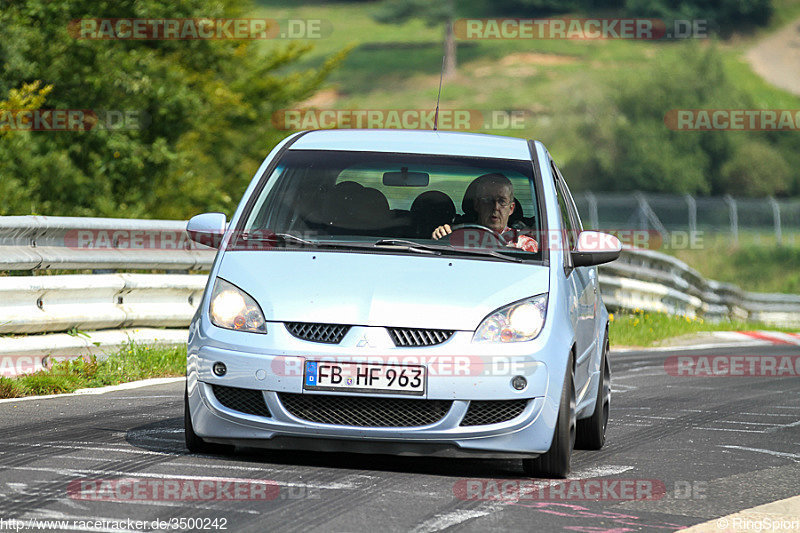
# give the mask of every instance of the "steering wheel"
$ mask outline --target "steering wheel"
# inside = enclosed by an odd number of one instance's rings
[[[471,223],[467,223],[465,224],[458,224],[451,227],[451,232],[449,235],[451,243],[457,244],[459,243],[464,244],[466,240],[464,237],[466,230],[478,230],[484,233],[475,241],[479,246],[487,242],[485,236],[490,236],[495,241],[494,244],[500,247],[506,247],[506,241],[501,234],[488,227],[479,224]],[[477,247],[475,246],[464,246],[467,247]]]

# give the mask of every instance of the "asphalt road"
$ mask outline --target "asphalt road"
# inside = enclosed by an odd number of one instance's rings
[[[27,520],[68,520],[56,530],[151,531],[155,519],[180,527],[180,519],[205,519],[200,523],[212,532],[224,525],[229,531],[503,531],[669,531],[800,493],[800,380],[796,377],[678,377],[664,370],[671,352],[612,353],[613,390],[612,411],[606,447],[600,451],[576,451],[573,457],[573,480],[605,480],[603,500],[585,500],[590,484],[553,485],[524,479],[519,461],[504,461],[276,452],[240,449],[233,457],[188,455],[182,443],[183,383],[178,383],[110,393],[0,404],[0,531],[21,523],[40,531],[47,527]],[[157,501],[97,501],[85,499],[85,494],[112,494],[75,491],[76,481],[128,479],[147,480],[211,481],[217,484],[251,479],[268,480],[278,485],[264,498],[232,501],[223,488],[218,500],[191,501],[162,498]],[[692,351],[700,355],[800,355],[798,345]],[[653,498],[638,501],[621,489],[637,479]],[[498,486],[505,487],[505,498],[492,499]],[[151,522],[138,525],[127,519]]]

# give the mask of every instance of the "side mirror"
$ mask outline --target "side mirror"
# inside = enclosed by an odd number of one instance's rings
[[[603,264],[616,260],[619,256],[622,248],[621,242],[616,236],[605,233],[593,231],[584,231],[579,234],[578,238],[577,249],[571,252],[572,262],[575,267],[593,266]]]
[[[198,243],[214,248],[219,248],[221,241],[226,229],[226,216],[222,213],[206,213],[194,216],[187,222],[187,233],[192,240]]]

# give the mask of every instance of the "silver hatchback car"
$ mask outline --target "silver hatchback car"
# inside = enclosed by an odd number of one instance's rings
[[[435,131],[329,130],[296,133],[279,144],[262,163],[229,224],[222,213],[206,213],[190,219],[187,229],[193,239],[219,248],[202,302],[189,328],[184,434],[190,452],[217,452],[240,446],[304,450],[521,459],[526,474],[561,478],[568,474],[573,446],[598,450],[604,443],[610,400],[607,312],[599,294],[596,265],[617,259],[621,246],[617,237],[583,229],[569,189],[541,142],[498,136]]]

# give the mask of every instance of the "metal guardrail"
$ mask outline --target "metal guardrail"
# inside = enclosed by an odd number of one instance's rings
[[[599,280],[604,301],[609,308],[634,309],[695,317],[701,316],[710,320],[730,319],[742,321],[746,320],[790,327],[800,327],[800,295],[787,294],[746,292],[734,285],[705,279],[698,272],[674,257],[648,250],[624,250],[617,261],[600,267]]]
[[[95,274],[87,275],[0,277],[0,333],[32,333],[66,331],[73,328],[88,330],[141,326],[186,327],[200,299],[206,280],[205,276],[166,274]],[[216,250],[195,243],[188,238],[183,221],[24,216],[0,217],[0,270],[102,270],[209,270]],[[624,250],[618,261],[600,267],[599,281],[604,300],[611,309],[633,309],[691,316],[702,316],[712,320],[726,318],[800,327],[800,295],[748,293],[733,285],[705,279],[696,271],[674,257],[648,250]]]
[[[200,301],[207,279],[205,275],[177,274],[96,274],[92,275],[19,276],[0,277],[0,334],[22,334],[66,331],[74,329],[91,331],[105,329],[149,326],[156,327],[187,327]]]
[[[191,241],[185,231],[186,221],[34,216],[9,216],[0,218],[0,270],[31,270],[116,269],[135,270],[139,269],[168,270],[208,270],[214,258],[216,250]]]

